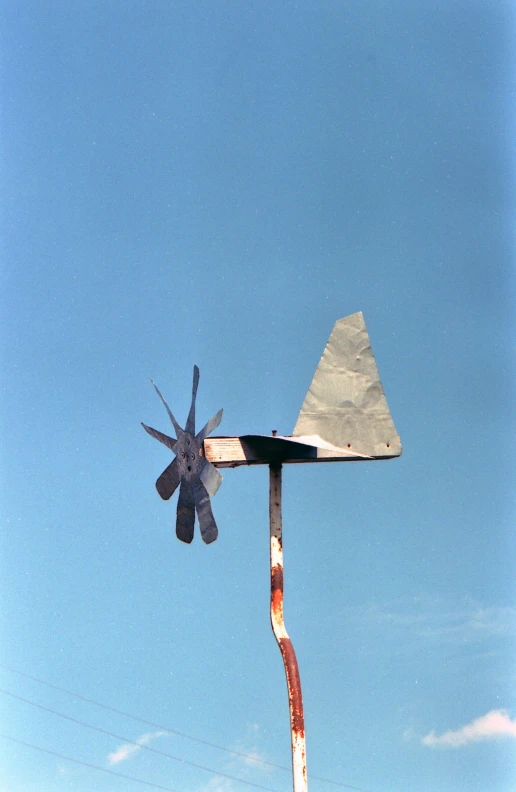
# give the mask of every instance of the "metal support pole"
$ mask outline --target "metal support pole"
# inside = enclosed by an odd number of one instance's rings
[[[281,494],[281,465],[270,464],[270,489],[269,493],[271,588],[271,597],[270,612],[272,628],[283,658],[287,681],[289,700],[291,728],[293,779],[293,792],[307,792],[307,778],[304,718],[300,678],[296,656],[290,639],[286,631],[283,619],[283,562],[282,539]]]

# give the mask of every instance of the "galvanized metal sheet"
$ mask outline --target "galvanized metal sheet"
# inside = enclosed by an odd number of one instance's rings
[[[153,437],[165,445],[172,451],[178,441],[173,439],[161,432],[148,426],[142,422],[143,428]]]
[[[195,505],[193,488],[191,479],[182,476],[180,487],[177,509],[176,532],[177,538],[186,543],[191,543],[194,535],[195,511]]]
[[[375,459],[372,456],[353,451],[348,448],[339,448],[316,435],[307,436],[253,435],[245,435],[238,438],[268,459],[269,464],[275,461],[288,462],[293,457],[300,459],[319,461],[322,457],[318,457],[317,448],[334,455],[332,458],[361,459]]]
[[[218,490],[223,480],[223,476],[211,462],[205,459],[204,464],[200,463],[199,466],[199,477],[210,496],[214,496]]]
[[[179,485],[180,481],[179,466],[177,458],[175,458],[163,472],[156,481],[156,488],[161,498],[167,501],[172,496]]]
[[[180,437],[179,434],[182,430],[180,426],[171,411],[165,399],[161,393],[157,385],[156,385],[152,379],[151,381],[158,395],[165,407],[176,432],[176,436]]]
[[[220,409],[206,424],[200,432],[195,437],[197,443],[201,445],[205,438],[216,428],[217,428],[221,421],[223,413],[223,409]]]
[[[333,446],[368,456],[397,456],[401,454],[401,442],[394,425],[387,403],[372,350],[363,315],[359,312],[339,320],[335,324],[306,396],[293,432],[293,438],[315,435]]]
[[[195,434],[195,403],[199,380],[199,368],[194,364],[193,382],[192,395],[191,405],[189,413],[185,427],[185,431],[191,434]]]
[[[193,489],[196,509],[202,538],[205,543],[208,544],[216,540],[218,536],[218,531],[211,508],[210,498],[206,489],[199,479],[193,479]]]

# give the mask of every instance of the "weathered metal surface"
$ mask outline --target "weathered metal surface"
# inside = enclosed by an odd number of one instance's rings
[[[315,435],[340,448],[347,448],[374,458],[400,456],[402,448],[387,403],[372,350],[363,315],[359,312],[339,320],[335,324],[306,396],[293,432],[293,437]]]
[[[175,458],[159,477],[156,482],[156,488],[161,498],[167,500],[171,497],[179,485],[180,483],[180,477],[178,460]]]
[[[222,475],[204,455],[203,443],[207,435],[219,425],[222,415],[222,409],[195,435],[195,402],[199,379],[199,369],[194,365],[192,399],[185,430],[181,428],[157,386],[153,383],[156,390],[165,407],[176,432],[177,441],[142,423],[144,429],[152,436],[164,444],[174,452],[175,458],[156,481],[156,488],[163,499],[168,500],[179,486],[176,523],[176,535],[181,541],[189,543],[193,540],[196,511],[203,541],[208,544],[217,538],[218,532],[210,504],[210,496],[215,494],[222,480]]]
[[[176,444],[177,440],[174,439],[142,423],[143,428],[152,436],[166,446],[171,450],[173,450]]]
[[[270,480],[269,503],[270,529],[271,598],[270,609],[271,625],[282,655],[286,674],[289,702],[291,730],[293,779],[293,792],[306,792],[307,786],[306,751],[304,717],[301,686],[297,661],[294,649],[285,627],[283,613],[283,564],[281,498],[281,465],[270,465]]]

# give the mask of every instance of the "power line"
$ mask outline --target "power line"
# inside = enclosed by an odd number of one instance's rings
[[[252,756],[187,734],[182,732],[142,718],[97,701],[93,699],[38,678],[4,664],[0,663],[0,667],[43,685],[95,705],[122,716],[130,718],[145,725],[169,732],[184,738],[248,760],[280,770],[291,772],[291,768]],[[308,773],[309,778],[327,783],[356,792],[372,792],[368,790]]]
[[[153,753],[208,772],[213,775],[217,775],[250,786],[271,792],[277,792],[277,790],[256,783],[241,779],[232,775],[210,768],[173,755],[156,749],[131,739],[92,725],[17,695],[10,692],[4,689],[0,689],[0,693],[7,695],[13,698],[72,722],[98,732],[109,736]]]
[[[117,714],[130,718],[145,725],[154,727],[196,742],[243,758],[252,760],[278,769],[285,770],[290,772],[291,768],[283,766],[257,758],[241,752],[236,751],[184,733],[179,731],[142,718],[97,701],[93,699],[48,682],[0,663],[0,667],[20,675],[26,678],[85,701]]]
[[[159,785],[113,771],[108,769],[66,756],[56,752],[45,749],[4,734],[0,734],[0,737],[47,754],[77,764],[93,769],[101,771],[115,776],[151,787],[155,789],[164,790],[167,792],[178,792],[175,789]]]

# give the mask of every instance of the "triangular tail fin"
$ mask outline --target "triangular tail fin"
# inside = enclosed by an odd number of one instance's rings
[[[373,457],[397,456],[401,455],[401,443],[393,422],[382,386],[362,313],[360,312],[338,320],[335,324],[304,401],[292,436],[317,435],[325,441],[340,448],[347,449]]]

